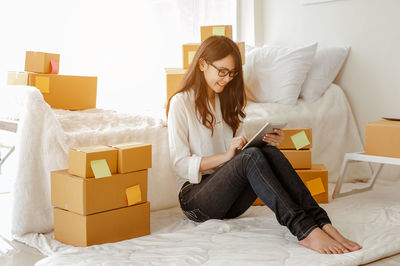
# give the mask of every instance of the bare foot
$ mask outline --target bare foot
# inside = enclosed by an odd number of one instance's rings
[[[300,241],[299,240],[299,244],[305,247],[313,250],[322,254],[339,254],[348,253],[349,251],[348,249],[337,241],[333,239],[323,231],[319,228],[316,228],[304,239]]]
[[[322,230],[326,233],[331,237],[340,243],[344,246],[351,251],[356,251],[361,249],[362,247],[357,243],[350,240],[346,238],[341,234],[340,235],[339,231],[330,224],[327,224],[322,227]]]

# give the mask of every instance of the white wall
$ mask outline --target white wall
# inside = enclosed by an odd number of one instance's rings
[[[264,5],[264,43],[277,44],[302,44],[317,41],[320,46],[340,46],[347,45],[351,46],[351,52],[341,74],[336,81],[345,91],[352,107],[362,135],[364,140],[365,123],[376,120],[385,115],[400,115],[400,0],[346,0],[310,5],[302,5],[300,0],[265,0]]]
[[[265,0],[263,4],[263,29],[264,43],[289,45],[309,43],[315,41],[324,47],[350,45],[351,49],[348,59],[341,73],[336,81],[344,90],[351,105],[363,140],[365,136],[365,123],[379,119],[383,116],[400,116],[400,0],[345,0],[309,5],[302,5],[300,0]],[[384,167],[394,174],[398,175],[398,168]]]

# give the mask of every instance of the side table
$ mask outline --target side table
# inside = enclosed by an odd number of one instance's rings
[[[379,174],[384,164],[400,165],[400,158],[387,157],[381,156],[369,155],[359,152],[361,153],[346,153],[341,168],[338,180],[337,180],[335,188],[332,197],[333,199],[362,192],[367,191],[372,189]],[[346,171],[349,162],[357,162],[357,161],[374,163],[378,163],[378,167],[374,171],[370,180],[366,187],[358,189],[354,189],[350,191],[346,192],[340,192],[344,179],[344,175]]]

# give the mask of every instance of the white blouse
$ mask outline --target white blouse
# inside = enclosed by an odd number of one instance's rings
[[[210,170],[202,172],[199,171],[202,156],[209,156],[225,152],[228,148],[233,135],[232,129],[223,121],[218,94],[215,94],[215,110],[211,107],[211,103],[209,103],[211,109],[215,117],[214,133],[211,136],[211,130],[205,127],[198,119],[196,115],[194,96],[194,90],[178,93],[171,99],[170,104],[168,118],[168,132],[170,155],[170,160],[177,179],[177,189],[178,193],[185,182],[188,181],[191,183],[200,183],[202,174],[212,173],[215,170]],[[239,136],[243,135],[243,128],[241,123],[236,135]]]

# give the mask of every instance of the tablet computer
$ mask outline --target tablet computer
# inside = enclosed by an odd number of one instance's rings
[[[278,128],[276,129],[281,129],[285,127],[288,124],[286,123],[272,123],[268,122],[264,124],[264,125],[243,147],[242,150],[243,150],[246,148],[256,146],[258,147],[266,143],[263,141],[263,137],[268,133],[274,133],[273,129]]]

